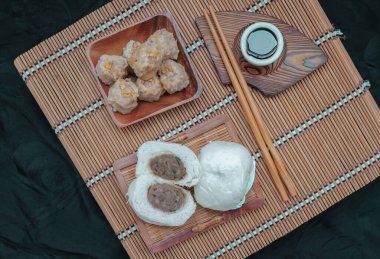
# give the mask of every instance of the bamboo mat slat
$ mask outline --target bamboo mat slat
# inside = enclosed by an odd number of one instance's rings
[[[15,65],[82,177],[123,246],[132,258],[182,258],[215,257],[239,258],[248,256],[288,233],[378,177],[380,170],[380,112],[369,91],[370,83],[362,79],[339,39],[344,34],[332,26],[317,0],[254,0],[191,1],[177,0],[118,0],[109,3],[18,57],[15,61]],[[257,159],[257,178],[261,183],[266,199],[263,207],[194,237],[157,254],[152,255],[144,244],[123,196],[118,188],[112,165],[114,161],[131,153],[147,140],[166,140],[219,114],[227,114],[235,126],[242,141]],[[252,94],[261,110],[275,145],[283,157],[290,174],[298,189],[298,195],[285,204],[280,199],[267,173],[256,144],[251,135],[236,94],[230,86],[223,86],[219,80],[211,58],[194,21],[210,3],[219,11],[231,10],[263,13],[277,17],[294,26],[319,45],[329,58],[328,63],[315,72],[286,91],[272,98],[265,97],[254,89]],[[163,11],[170,11],[177,21],[187,46],[186,50],[189,54],[204,86],[204,93],[199,99],[121,130],[114,125],[104,106],[104,101],[98,91],[86,59],[85,50],[89,43],[98,38],[126,27],[147,17]]]

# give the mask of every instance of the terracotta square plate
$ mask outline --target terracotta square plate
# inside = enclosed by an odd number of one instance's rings
[[[124,127],[140,121],[193,100],[201,95],[202,91],[202,86],[189,56],[186,51],[185,43],[180,34],[179,28],[171,14],[167,12],[158,14],[148,18],[138,23],[95,41],[87,47],[87,56],[89,60],[91,69],[96,79],[98,87],[109,112],[113,120],[118,127]],[[171,95],[166,93],[156,102],[148,103],[150,102],[139,101],[139,104],[131,113],[124,115],[118,112],[113,112],[107,102],[107,98],[109,86],[100,81],[95,72],[95,68],[101,55],[105,54],[114,55],[122,55],[122,51],[125,45],[131,40],[143,42],[152,34],[156,31],[164,28],[173,33],[178,45],[180,51],[177,62],[183,65],[190,78],[190,84],[186,89]]]

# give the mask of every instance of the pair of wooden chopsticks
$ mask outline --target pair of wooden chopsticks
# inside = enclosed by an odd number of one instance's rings
[[[293,182],[289,176],[281,156],[275,147],[274,147],[267,128],[260,113],[259,109],[255,102],[242,73],[236,59],[229,46],[219,22],[216,16],[213,7],[209,7],[216,29],[210,19],[207,10],[204,10],[204,14],[209,27],[212,34],[218,50],[225,66],[234,88],[238,96],[248,123],[261,152],[261,154],[268,169],[273,182],[283,201],[288,201],[289,199],[286,189],[291,197],[296,195],[296,189]],[[218,32],[220,36],[219,39]]]

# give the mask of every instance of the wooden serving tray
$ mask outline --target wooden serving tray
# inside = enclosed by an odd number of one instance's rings
[[[314,42],[292,26],[274,17],[266,15],[247,12],[217,12],[217,16],[229,44],[239,63],[246,80],[248,84],[258,89],[266,95],[275,95],[287,89],[314,71],[327,62],[327,57],[324,53]],[[274,24],[280,30],[283,35],[285,43],[283,54],[275,63],[264,67],[256,67],[247,62],[241,54],[240,43],[241,36],[244,30],[250,25],[256,22],[266,22]],[[218,73],[223,84],[230,84],[231,82],[222,60],[217,49],[211,33],[204,17],[198,17],[195,22],[202,34],[215,65]]]
[[[191,101],[199,97],[202,92],[202,85],[195,70],[189,55],[187,54],[185,44],[180,33],[179,28],[172,15],[168,12],[157,14],[112,34],[96,40],[87,47],[86,51],[92,73],[95,76],[98,87],[109,112],[113,120],[118,127],[124,127],[130,125],[178,106]],[[140,101],[137,107],[130,113],[124,115],[118,112],[113,112],[107,102],[109,86],[100,81],[96,74],[95,69],[100,56],[104,54],[113,55],[122,55],[123,47],[131,40],[145,42],[149,36],[157,30],[164,28],[173,33],[174,37],[177,41],[179,53],[177,62],[183,65],[186,71],[189,76],[190,82],[189,86],[181,91],[171,94],[165,93],[157,102],[150,102]]]
[[[198,205],[194,214],[184,225],[177,227],[167,227],[150,224],[143,221],[136,215],[130,206],[127,207],[133,215],[138,229],[143,239],[150,251],[154,253],[159,252],[208,229],[216,226],[262,206],[264,202],[264,197],[259,183],[255,180],[253,187],[246,196],[246,203],[240,208],[236,210],[225,212],[216,211],[204,208]],[[178,136],[173,142],[181,143],[189,147],[198,155],[200,149],[210,141],[218,140],[240,142],[236,131],[228,117],[224,115],[220,115],[197,126]],[[129,185],[135,178],[135,168],[137,161],[137,155],[133,154],[118,160],[114,164],[114,170],[120,189],[125,197]]]

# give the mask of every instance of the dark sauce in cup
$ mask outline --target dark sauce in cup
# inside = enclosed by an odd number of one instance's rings
[[[261,28],[260,28],[248,34],[247,43],[247,49],[248,55],[258,59],[265,59],[269,58],[276,52],[278,45],[278,41],[274,33],[267,29]]]

